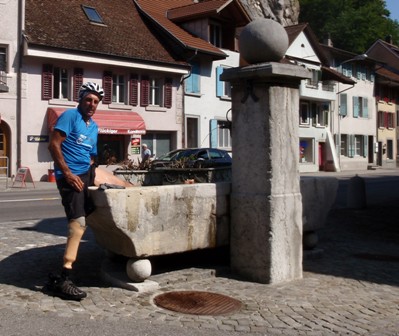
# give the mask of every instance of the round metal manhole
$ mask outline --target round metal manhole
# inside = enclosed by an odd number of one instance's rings
[[[157,306],[177,312],[189,314],[202,315],[221,315],[230,314],[241,309],[242,304],[239,300],[220,294],[208,292],[196,291],[175,291],[158,295],[154,298],[154,302]]]

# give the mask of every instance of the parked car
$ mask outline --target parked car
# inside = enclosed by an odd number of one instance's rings
[[[173,167],[176,168],[210,168],[228,166],[232,165],[232,159],[227,151],[214,148],[190,148],[188,149],[180,149],[174,150],[159,157],[154,159],[151,164],[151,168]]]

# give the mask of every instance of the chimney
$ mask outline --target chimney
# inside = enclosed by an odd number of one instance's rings
[[[385,43],[386,42],[390,44],[393,44],[393,39],[392,35],[387,35],[385,39]]]
[[[330,47],[333,47],[333,43],[331,39],[330,33],[329,32],[325,38],[324,37],[323,44],[324,44]]]

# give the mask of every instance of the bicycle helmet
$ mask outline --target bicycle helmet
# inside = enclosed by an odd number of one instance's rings
[[[104,96],[104,92],[103,88],[99,85],[93,82],[87,82],[80,87],[79,92],[79,103],[87,94],[92,93],[96,94],[99,97],[100,101],[102,100]]]

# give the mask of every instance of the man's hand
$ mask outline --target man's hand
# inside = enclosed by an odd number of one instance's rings
[[[71,185],[75,190],[79,192],[83,191],[84,185],[84,184],[80,177],[76,175],[72,174],[67,174],[69,175],[64,176],[67,183]]]

